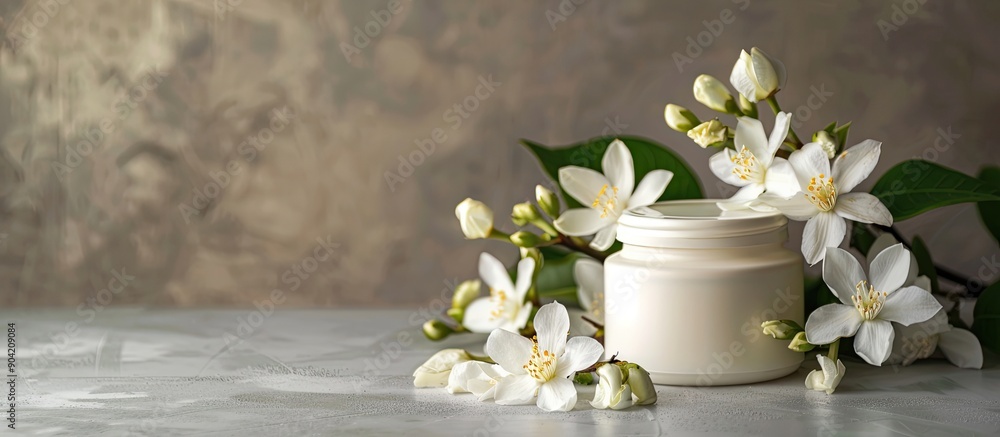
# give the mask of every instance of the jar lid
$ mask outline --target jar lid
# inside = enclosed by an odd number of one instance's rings
[[[717,206],[718,199],[664,201],[624,212],[619,220],[617,239],[627,244],[651,247],[707,248],[720,247],[737,247],[782,242],[787,239],[786,218],[778,212],[765,212],[750,210],[725,211]]]

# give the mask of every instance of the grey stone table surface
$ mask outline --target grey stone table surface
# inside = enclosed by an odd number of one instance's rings
[[[481,348],[486,336],[459,336],[437,344],[424,339],[419,328],[426,311],[398,310],[277,310],[268,316],[252,310],[168,310],[106,309],[98,313],[69,310],[0,310],[0,322],[16,324],[16,430],[1,429],[2,435],[202,435],[206,436],[345,435],[549,435],[881,435],[1000,435],[1000,368],[993,357],[985,370],[961,370],[938,360],[928,360],[906,368],[876,367],[848,361],[847,377],[833,396],[804,389],[803,380],[816,363],[810,357],[796,374],[775,381],[743,386],[705,388],[660,386],[658,404],[621,411],[593,410],[588,403],[594,388],[582,387],[577,409],[568,413],[543,413],[534,406],[500,406],[476,401],[469,395],[451,395],[442,389],[414,389],[410,373],[436,350],[446,347]]]

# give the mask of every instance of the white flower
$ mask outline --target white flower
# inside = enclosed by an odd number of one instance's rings
[[[802,239],[802,252],[809,264],[814,265],[823,259],[827,247],[838,247],[846,234],[846,219],[864,223],[875,223],[887,226],[892,224],[892,215],[876,196],[862,192],[852,193],[851,190],[868,177],[878,161],[881,142],[867,140],[839,154],[832,167],[820,144],[811,142],[793,153],[788,160],[799,182],[800,192],[786,198],[777,194],[765,193],[758,198],[763,204],[776,208],[792,220],[807,220]]]
[[[496,385],[501,379],[509,374],[498,365],[479,361],[468,361],[454,365],[447,383],[447,390],[453,394],[469,392],[476,396],[480,402],[494,398]]]
[[[653,170],[648,173],[635,189],[633,159],[625,144],[616,139],[608,148],[602,160],[603,174],[587,168],[572,166],[563,167],[559,171],[559,180],[561,185],[571,196],[590,208],[567,209],[554,223],[555,227],[564,234],[574,236],[583,236],[596,234],[590,244],[592,248],[603,251],[612,245],[616,236],[618,218],[627,209],[648,205],[656,202],[671,180],[673,173],[665,170]]]
[[[450,375],[454,366],[472,360],[467,352],[461,349],[445,349],[436,353],[423,364],[417,368],[413,374],[415,387],[445,387],[448,383]]]
[[[596,372],[599,378],[598,385],[596,389],[594,399],[589,403],[596,409],[608,409],[619,410],[627,408],[632,405],[632,392],[629,385],[623,383],[623,375],[619,366],[615,364],[604,364],[598,368]]]
[[[819,143],[822,149],[826,154],[829,159],[833,159],[836,154],[837,145],[835,140],[831,134],[825,131],[818,131],[814,139],[815,142]]]
[[[899,243],[879,253],[870,263],[870,282],[856,259],[846,250],[829,247],[823,267],[824,282],[839,299],[842,304],[829,304],[819,308],[810,314],[805,327],[806,337],[810,344],[821,345],[832,343],[839,338],[855,336],[854,347],[859,356],[872,365],[879,366],[888,358],[893,344],[894,334],[891,322],[896,322],[907,326],[930,319],[942,307],[928,291],[914,286],[902,286],[907,278],[910,253]]]
[[[496,257],[484,252],[479,259],[479,274],[490,290],[490,296],[474,300],[466,309],[463,319],[463,326],[473,332],[480,333],[489,333],[498,328],[513,332],[517,331],[525,326],[531,313],[532,306],[530,302],[525,303],[525,298],[530,287],[536,262],[531,258],[521,259],[517,266],[516,284],[512,281],[503,264]]]
[[[469,239],[479,239],[486,238],[492,233],[494,216],[493,211],[483,203],[470,198],[468,198],[457,205],[455,212],[456,216],[459,220],[464,235]]]
[[[564,306],[556,302],[542,306],[534,318],[534,324],[537,334],[534,340],[502,330],[492,331],[484,348],[489,356],[512,375],[503,378],[497,384],[494,398],[498,405],[520,405],[534,402],[544,411],[570,411],[577,403],[577,392],[571,379],[575,372],[585,369],[595,363],[603,353],[603,347],[591,337],[574,337],[566,341],[569,328],[569,316]]]
[[[716,111],[724,113],[728,113],[730,107],[735,108],[735,102],[733,97],[725,86],[718,80],[712,76],[706,74],[702,74],[696,78],[693,87],[693,94],[697,101]]]
[[[908,366],[918,359],[928,358],[939,348],[950,362],[958,367],[978,369],[982,367],[983,357],[981,345],[975,335],[967,330],[954,327],[948,323],[948,318],[943,308],[927,321],[906,326],[894,323],[893,326],[895,339],[887,364]],[[930,279],[925,276],[916,276],[918,268],[915,256],[911,252],[909,269],[903,285],[913,285],[926,290],[930,289]],[[867,259],[872,259],[880,253],[899,242],[890,234],[884,233],[878,237],[869,249]]]
[[[582,258],[577,260],[574,266],[574,278],[577,284],[577,295],[580,305],[584,310],[589,318],[601,324],[604,322],[604,267],[602,263],[589,258]]]
[[[702,123],[686,132],[687,134],[696,144],[705,149],[711,145],[726,141],[728,133],[728,128],[717,119],[713,119]]]
[[[723,203],[722,207],[730,206],[735,207],[756,199],[765,191],[783,198],[790,197],[799,191],[799,185],[789,161],[774,156],[789,132],[792,114],[780,112],[776,115],[774,128],[771,133],[770,138],[766,137],[764,128],[760,121],[749,117],[741,117],[738,122],[734,139],[736,150],[727,148],[712,156],[710,160],[710,167],[713,173],[724,182],[742,188],[727,201]]]
[[[765,99],[784,86],[786,79],[786,72],[783,63],[769,56],[761,50],[754,46],[749,54],[743,49],[739,59],[736,63],[731,73],[730,80],[735,89],[749,101],[754,102]]]
[[[817,357],[822,370],[813,370],[807,376],[805,384],[808,389],[819,391],[824,391],[828,394],[832,394],[842,379],[846,370],[845,367],[839,358],[835,364],[829,357],[819,354]]]

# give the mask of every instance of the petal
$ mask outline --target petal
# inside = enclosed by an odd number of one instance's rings
[[[803,232],[801,249],[803,254],[810,265],[814,265],[824,259],[827,247],[837,247],[841,244],[846,233],[846,223],[842,217],[830,212],[823,212],[808,220]]]
[[[857,284],[866,279],[863,269],[857,259],[847,251],[839,248],[829,248],[827,251],[823,267],[823,277],[824,281],[831,290],[839,299],[843,304],[850,306],[854,305],[851,298],[855,293]]]
[[[907,286],[887,295],[884,306],[878,315],[878,319],[899,323],[905,326],[925,321],[932,318],[942,307],[938,301],[928,291],[912,286]]]
[[[589,206],[598,198],[598,194],[605,185],[610,185],[610,183],[604,175],[592,169],[575,166],[568,166],[560,168],[558,175],[559,183],[568,194],[585,206]]]
[[[616,139],[608,147],[602,159],[602,168],[604,173],[612,186],[619,188],[619,195],[629,199],[633,191],[635,182],[633,158],[629,150],[623,142]]]
[[[515,289],[508,272],[502,263],[494,256],[485,252],[481,254],[478,267],[480,276],[489,287],[495,290],[501,290],[510,293],[514,293]]]
[[[793,169],[788,161],[783,158],[775,158],[766,171],[764,184],[767,192],[785,198],[791,197],[802,191]]]
[[[893,218],[890,212],[878,198],[868,193],[857,192],[859,193],[847,193],[837,196],[834,212],[843,217],[857,222],[866,223],[874,223],[886,226],[890,226],[893,222]]]
[[[891,323],[881,320],[875,320],[865,321],[858,330],[857,335],[854,340],[855,352],[868,363],[879,367],[889,356],[894,337],[894,333]]]
[[[462,325],[467,329],[475,333],[488,334],[499,328],[505,323],[505,319],[493,317],[491,313],[493,308],[492,304],[489,298],[478,298],[471,303],[466,309],[463,318]]]
[[[777,81],[777,85],[778,89],[783,88],[786,82],[786,68],[783,63],[783,62],[767,54],[763,50],[757,49],[759,54],[764,56],[770,63],[775,73]]]
[[[628,208],[632,208],[644,206],[657,202],[667,187],[673,176],[672,172],[665,170],[653,170],[646,174],[627,201]]]
[[[983,362],[983,355],[981,346],[975,335],[968,331],[963,329],[954,328],[948,331],[941,333],[938,345],[948,360],[953,364],[961,368],[981,369]]]
[[[595,260],[588,258],[581,258],[574,264],[574,279],[577,284],[577,294],[578,300],[582,308],[589,312],[594,309],[592,305],[596,299],[597,295],[603,293],[604,287],[604,273],[603,264]]]
[[[587,368],[595,363],[604,354],[604,347],[596,340],[589,337],[574,337],[569,339],[566,345],[564,354],[558,358],[556,370],[556,378],[565,378],[580,370]]]
[[[613,245],[617,235],[618,224],[614,223],[598,231],[598,232],[588,246],[599,251],[604,251],[608,249]]]
[[[749,77],[747,66],[750,55],[743,49],[739,60],[735,64],[731,73],[730,80],[731,84],[739,93],[752,102],[757,102],[756,92],[757,84]]]
[[[751,52],[751,59],[753,67],[753,74],[757,82],[759,87],[758,91],[761,92],[760,98],[766,97],[766,94],[778,89],[779,85],[777,74],[771,61],[770,57],[758,48],[754,48]]]
[[[573,409],[577,402],[577,393],[573,382],[568,379],[562,378],[558,378],[549,381],[541,385],[536,405],[545,412],[562,411],[569,411]]]
[[[892,293],[902,287],[906,281],[910,266],[911,258],[910,253],[900,242],[879,253],[874,259],[870,261],[870,273],[869,278],[872,286],[877,290]]]
[[[555,220],[554,225],[559,231],[567,235],[574,236],[583,236],[592,235],[609,225],[610,221],[601,218],[601,213],[596,210],[588,208],[578,208],[565,211]]]
[[[791,118],[791,113],[779,112],[775,117],[775,123],[770,136],[768,139],[766,152],[767,161],[764,166],[769,166],[777,151],[786,138],[790,128]]]
[[[484,349],[491,359],[498,364],[505,370],[513,374],[525,374],[523,366],[529,361],[534,343],[521,335],[498,329],[491,332],[488,338]]]
[[[805,328],[807,342],[817,345],[823,345],[831,343],[839,338],[852,336],[856,333],[862,321],[861,314],[852,306],[837,304],[828,304],[813,311],[809,316]]]
[[[507,330],[515,333],[526,326],[528,320],[531,316],[533,306],[531,302],[527,302],[519,308],[517,315],[514,318],[510,326],[511,329],[507,329]]]
[[[495,403],[501,405],[528,405],[534,402],[535,397],[539,387],[538,381],[529,375],[523,375],[517,374],[504,377],[497,382],[496,389],[494,395]]]
[[[470,380],[480,377],[484,373],[480,365],[490,366],[490,364],[477,361],[467,361],[456,364],[452,369],[449,376],[447,386],[447,391],[452,394],[469,392],[468,388],[468,384]]]
[[[726,148],[710,157],[709,166],[713,174],[725,183],[736,186],[742,186],[750,183],[740,179],[733,171],[736,167],[735,163],[731,159],[734,153],[732,149]]]
[[[804,221],[809,220],[819,214],[820,210],[807,199],[804,194],[799,193],[787,198],[770,193],[765,193],[759,197],[759,201],[778,210],[787,217],[792,220]]]
[[[868,177],[877,164],[880,154],[880,142],[868,139],[850,148],[841,153],[835,160],[833,167],[834,184],[837,188],[838,192],[845,193],[852,191],[857,185]]]
[[[517,303],[519,304],[523,303],[527,293],[532,284],[535,266],[535,259],[528,257],[520,260],[517,265],[517,276],[514,290],[517,297]]]
[[[553,302],[542,306],[534,317],[534,327],[537,334],[538,347],[539,351],[548,351],[552,353],[557,357],[561,356],[566,349],[567,339],[570,324],[568,313],[563,305],[557,302]]]
[[[765,188],[763,184],[756,183],[752,183],[749,185],[745,186],[740,189],[730,198],[723,202],[718,202],[734,205],[745,205],[749,202],[755,200],[764,192]]]
[[[767,156],[768,152],[768,141],[762,124],[759,120],[748,117],[740,117],[738,121],[734,139],[735,151],[740,152],[744,146],[756,157],[758,161],[763,161],[763,157]],[[769,162],[770,156],[767,157]]]
[[[802,187],[808,187],[811,178],[816,177],[822,174],[826,177],[832,176],[830,170],[830,164],[825,151],[822,150],[822,146],[818,143],[809,143],[791,154],[788,160],[793,168]]]
[[[871,245],[866,255],[866,259],[870,261],[882,251],[900,242],[890,233],[882,233]]]

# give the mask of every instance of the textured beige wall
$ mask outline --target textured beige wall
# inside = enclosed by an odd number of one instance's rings
[[[780,97],[787,111],[808,104],[813,89],[826,91],[823,102],[797,112],[803,136],[830,121],[855,121],[851,139],[875,138],[885,142],[878,175],[897,161],[921,154],[969,173],[987,163],[1000,164],[995,121],[1000,86],[999,3],[988,1],[800,1],[726,0],[695,2],[637,1],[596,2],[464,1],[405,2],[390,12],[385,1],[257,0],[11,0],[0,5],[7,42],[0,55],[0,302],[6,305],[252,305],[277,288],[287,292],[289,306],[408,305],[430,302],[449,284],[474,275],[477,253],[487,249],[512,259],[514,252],[495,242],[464,242],[452,212],[455,204],[469,195],[489,203],[503,216],[513,204],[531,198],[533,185],[543,180],[531,157],[515,143],[520,136],[555,145],[619,131],[658,139],[681,153],[702,177],[708,194],[718,196],[721,188],[707,170],[707,153],[662,123],[662,107],[670,101],[695,109],[691,81],[703,71],[726,79],[740,48],[756,45],[785,61],[791,78]],[[940,210],[900,225],[904,232],[923,234],[940,260],[971,275],[998,249],[978,224],[974,208],[965,205]],[[941,152],[933,149],[940,129],[961,135]],[[385,172],[398,172],[401,159],[420,164],[390,184]],[[722,15],[734,18],[709,38],[705,27]],[[120,293],[101,292],[116,275],[128,283]],[[367,27],[375,36],[366,41],[356,36]],[[475,111],[456,111],[453,105],[465,103]],[[678,66],[676,53],[693,61]]]

